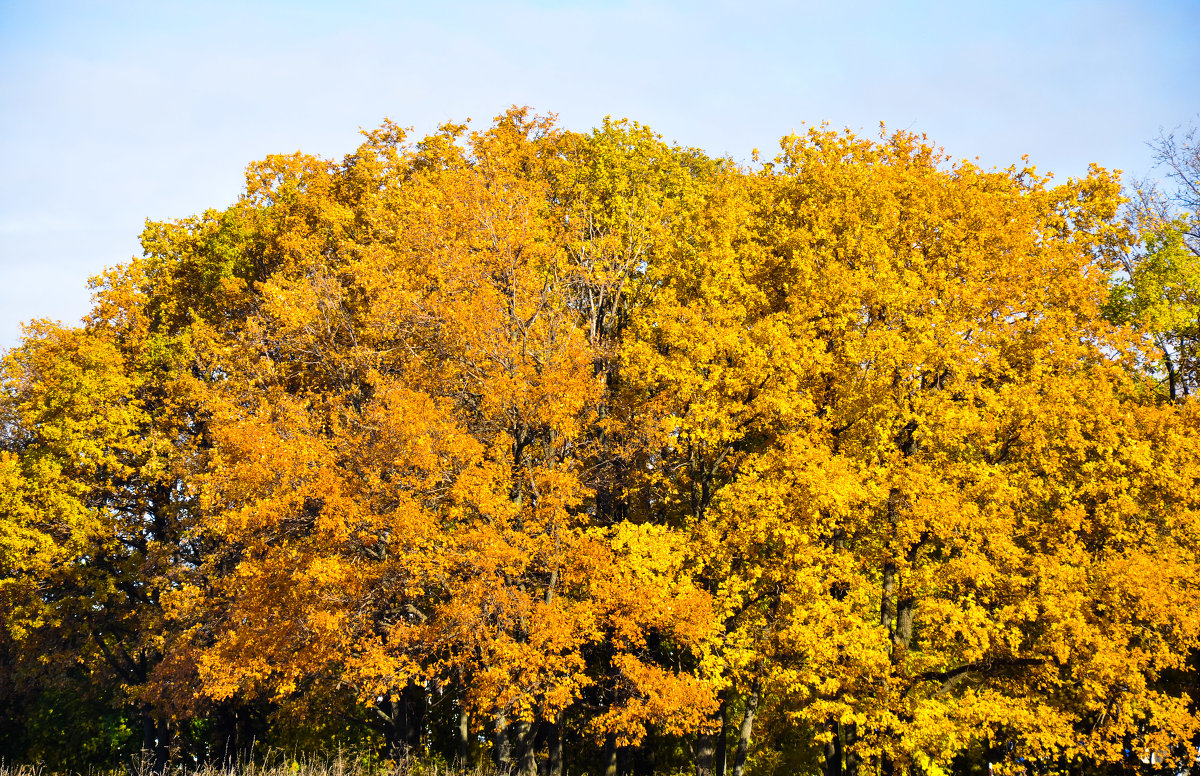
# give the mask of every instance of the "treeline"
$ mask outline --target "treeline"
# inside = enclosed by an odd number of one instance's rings
[[[582,135],[515,108],[482,132],[451,124],[415,143],[387,122],[341,162],[284,154],[249,166],[245,194],[230,208],[145,228],[144,255],[97,278],[92,312],[77,328],[36,321],[4,359],[0,412],[0,759],[74,768],[116,763],[143,748],[159,767],[245,756],[253,745],[486,761],[524,773],[861,774],[1058,773],[1189,765],[1198,739],[1196,651],[1200,634],[1200,406],[1197,402],[1196,212],[1173,210],[1151,192],[1125,210],[1118,178],[1102,170],[1057,185],[1031,168],[988,170],[946,158],[923,139],[901,132],[874,141],[821,128],[783,139],[778,157],[749,167],[665,143],[643,126],[619,121]]]

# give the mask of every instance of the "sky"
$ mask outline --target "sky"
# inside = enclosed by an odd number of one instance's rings
[[[610,116],[637,119],[672,141],[745,162],[756,147],[769,158],[783,135],[823,122],[874,135],[880,125],[924,134],[954,157],[978,158],[984,166],[1008,167],[1023,156],[1060,179],[1083,174],[1092,162],[1141,178],[1157,176],[1148,142],[1164,131],[1200,122],[1200,0],[901,2],[705,2],[549,2],[377,2],[294,0],[283,2],[55,2],[0,0],[0,349],[18,344],[22,322],[43,317],[75,324],[89,308],[88,278],[140,253],[138,237],[146,221],[181,218],[237,200],[247,164],[270,153],[297,151],[340,159],[386,117],[423,134],[452,118],[483,126],[514,103],[554,114],[567,129],[587,130]]]

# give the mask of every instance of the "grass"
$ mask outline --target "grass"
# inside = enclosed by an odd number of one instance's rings
[[[170,776],[499,776],[490,763],[464,766],[447,763],[439,759],[424,760],[411,758],[395,761],[363,756],[349,751],[339,751],[331,756],[289,755],[281,751],[271,751],[259,762],[252,761],[222,764],[172,765],[167,772]],[[80,776],[156,776],[149,756],[135,758],[124,768],[90,770]],[[0,776],[61,776],[42,765],[22,765],[0,762]]]

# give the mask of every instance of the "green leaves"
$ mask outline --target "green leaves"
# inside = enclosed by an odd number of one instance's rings
[[[1194,392],[1200,379],[1200,296],[1200,258],[1188,241],[1189,231],[1195,228],[1186,216],[1180,216],[1146,234],[1143,251],[1128,262],[1126,274],[1114,282],[1106,312],[1112,320],[1131,325],[1154,343],[1162,357],[1162,366],[1167,375],[1169,396],[1173,399]]]

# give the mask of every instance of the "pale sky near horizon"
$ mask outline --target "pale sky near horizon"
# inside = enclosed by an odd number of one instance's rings
[[[87,278],[138,253],[143,221],[179,218],[236,201],[246,164],[269,153],[301,151],[337,158],[355,148],[359,129],[377,126],[386,116],[423,134],[445,120],[471,118],[478,127],[513,103],[556,114],[566,128],[586,130],[610,115],[637,119],[670,140],[746,161],[754,147],[771,156],[780,136],[821,121],[873,134],[880,124],[926,134],[954,157],[978,157],[985,166],[1007,166],[1028,153],[1032,164],[1061,178],[1082,174],[1090,161],[1140,177],[1154,174],[1148,142],[1162,131],[1200,121],[1200,0],[947,2],[549,2],[251,2],[0,2],[0,349],[17,344],[20,322],[43,316],[75,323],[88,308]]]

